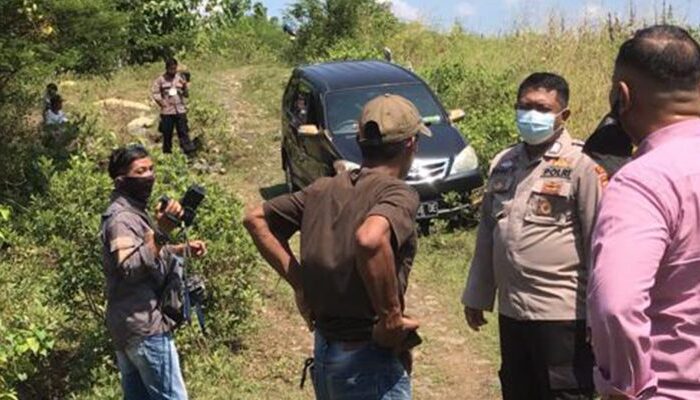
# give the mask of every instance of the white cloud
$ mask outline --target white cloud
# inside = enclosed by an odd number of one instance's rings
[[[471,3],[463,2],[462,3],[458,3],[455,10],[458,17],[468,17],[472,16],[476,14],[476,9]]]
[[[400,19],[408,21],[416,21],[421,19],[421,11],[416,7],[409,4],[403,0],[378,0],[379,3],[390,3],[392,12]]]
[[[597,19],[605,15],[606,10],[599,4],[592,3],[588,3],[584,5],[583,13],[585,17],[591,19]]]

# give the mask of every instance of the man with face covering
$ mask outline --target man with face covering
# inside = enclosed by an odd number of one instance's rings
[[[155,223],[145,209],[155,181],[154,165],[145,148],[139,145],[117,148],[110,156],[108,171],[115,184],[110,204],[102,217],[103,269],[106,279],[107,308],[106,312],[107,328],[115,346],[125,400],[177,400],[188,399],[180,369],[177,351],[170,332],[173,324],[158,308],[159,295],[164,285],[169,256],[184,254],[185,244],[166,245],[168,234],[176,227],[166,215],[182,216],[183,211],[181,205],[173,200],[155,213]],[[205,242],[194,240],[189,242],[190,254],[199,257],[206,253]]]
[[[632,160],[615,174],[603,197],[592,240],[592,265],[588,296],[590,322],[597,365],[594,376],[599,392],[607,399],[700,399],[700,45],[684,30],[675,26],[661,25],[640,30],[620,47],[615,64],[610,97],[611,105],[616,105],[617,119],[638,148]]]
[[[475,250],[462,300],[467,324],[476,332],[485,324],[484,311],[492,311],[498,291],[500,342],[502,362],[499,374],[504,400],[591,399],[594,391],[592,378],[593,356],[586,339],[585,289],[587,280],[588,243],[601,190],[607,176],[582,150],[583,144],[571,138],[564,125],[571,114],[568,108],[569,88],[563,77],[549,73],[535,73],[524,79],[518,91],[515,120],[523,142],[500,152],[491,163],[490,177],[483,203]]]
[[[416,107],[404,97],[386,94],[369,101],[363,108],[357,139],[364,158],[361,168],[343,172],[333,177],[321,178],[301,191],[275,198],[247,214],[245,224],[262,255],[293,289],[301,314],[315,333],[313,380],[316,396],[320,400],[351,399],[382,400],[406,400],[411,398],[409,347],[419,323],[404,315],[404,294],[416,249],[415,217],[419,203],[418,193],[403,181],[412,163],[420,134],[430,135]],[[301,236],[301,258],[299,262],[289,246],[289,237],[298,231]]]

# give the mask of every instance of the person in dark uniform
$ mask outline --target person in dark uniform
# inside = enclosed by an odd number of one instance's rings
[[[301,191],[273,199],[249,212],[244,222],[260,252],[270,264],[293,288],[299,310],[311,329],[315,331],[314,365],[312,375],[317,399],[411,399],[410,373],[411,365],[409,348],[417,343],[417,321],[404,315],[404,295],[416,248],[415,218],[419,202],[418,194],[403,181],[410,168],[418,143],[419,134],[431,135],[415,106],[403,97],[384,94],[368,102],[364,108],[359,123],[358,141],[363,155],[362,168],[343,172],[333,177],[321,178]],[[301,234],[301,260],[291,250],[288,240],[298,230]]]

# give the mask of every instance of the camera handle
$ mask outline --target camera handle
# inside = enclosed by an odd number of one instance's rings
[[[189,294],[189,289],[187,286],[187,274],[188,260],[191,256],[188,235],[189,227],[183,222],[178,220],[185,245],[183,253],[183,277],[185,308],[185,313],[189,324],[191,321],[191,314],[192,306]],[[203,335],[207,337],[204,315],[201,302],[197,302],[194,306],[194,309],[197,316],[198,323]]]

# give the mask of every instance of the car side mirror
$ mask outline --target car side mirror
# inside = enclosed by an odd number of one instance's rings
[[[463,120],[466,116],[466,114],[464,110],[460,109],[454,109],[449,111],[449,120],[453,123],[459,122],[459,121]]]
[[[299,134],[303,136],[314,136],[319,135],[320,131],[316,125],[310,124],[304,124],[306,125],[301,125],[298,129]]]

